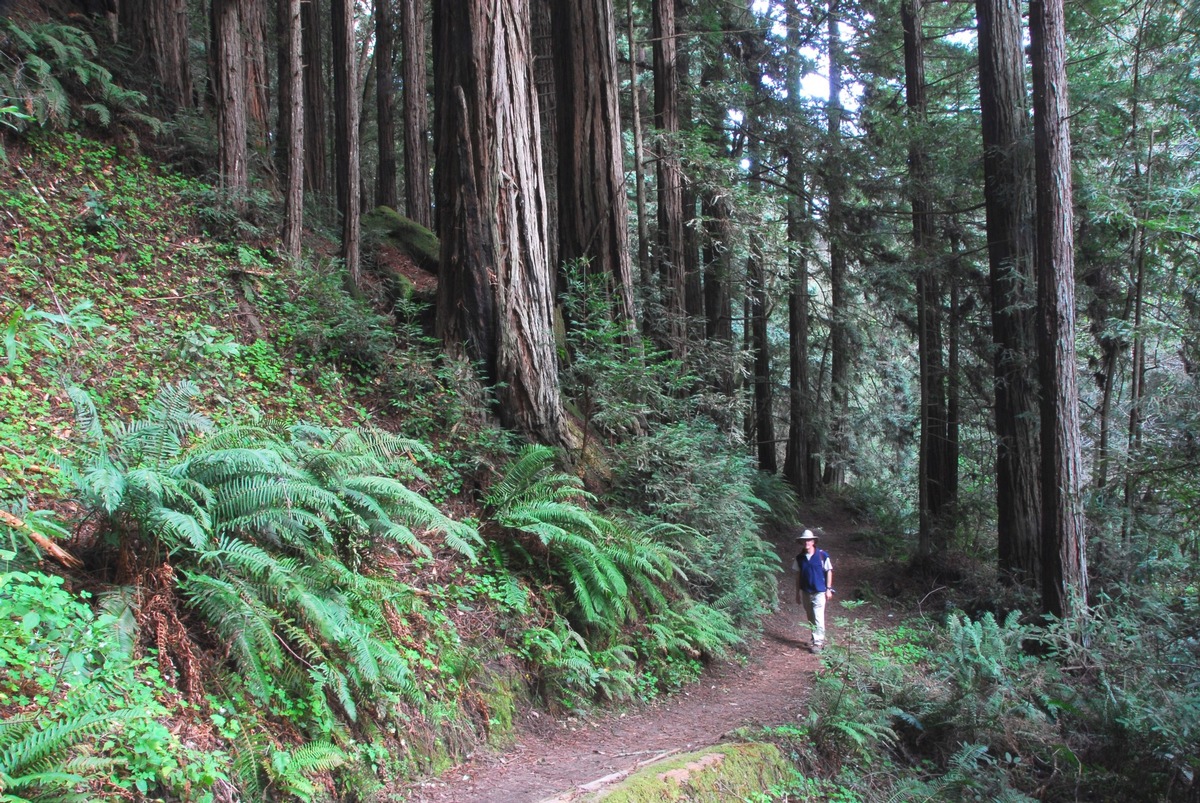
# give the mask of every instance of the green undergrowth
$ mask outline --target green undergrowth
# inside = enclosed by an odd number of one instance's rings
[[[1013,612],[1001,618],[987,612],[974,617],[957,610],[933,617],[913,613],[886,630],[867,627],[862,620],[836,622],[837,644],[827,652],[795,725],[745,731],[739,737],[776,744],[793,769],[792,777],[758,799],[777,801],[1003,800],[1008,801],[1085,799],[1184,800],[1195,769],[1195,689],[1168,681],[1179,666],[1164,654],[1148,660],[1138,645],[1134,615],[1099,605],[1095,617],[1081,627],[1054,622],[1034,623]],[[1116,757],[1122,750],[1134,753],[1128,759]]]
[[[693,683],[706,662],[737,647],[744,627],[774,602],[774,562],[757,533],[770,508],[734,447],[711,434],[673,446],[669,459],[683,472],[709,471],[711,498],[681,496],[676,485],[642,498],[588,488],[568,466],[577,456],[519,443],[476,413],[479,392],[466,367],[443,360],[414,324],[413,309],[391,314],[380,295],[348,296],[340,265],[314,251],[293,266],[270,249],[271,205],[235,204],[210,187],[108,143],[35,128],[5,144],[10,163],[0,167],[0,203],[12,224],[0,241],[3,348],[0,363],[0,791],[32,800],[352,800],[394,798],[405,782],[449,766],[483,742],[503,746],[523,705],[572,710],[651,699]],[[664,445],[673,437],[665,395],[640,414]],[[590,352],[599,375],[624,369],[611,338]],[[606,472],[628,489],[641,480],[628,456]],[[623,405],[614,386],[597,396],[595,410]],[[755,557],[744,567],[722,566],[721,552]]]

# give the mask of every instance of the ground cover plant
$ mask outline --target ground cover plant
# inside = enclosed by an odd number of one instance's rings
[[[475,690],[485,656],[510,651],[536,678],[529,690],[554,705],[585,709],[597,700],[648,699],[694,679],[706,658],[722,654],[740,638],[724,602],[695,593],[705,582],[685,547],[704,539],[700,529],[664,524],[643,513],[612,514],[543,448],[510,452],[503,438],[474,434],[447,439],[439,421],[459,416],[452,375],[421,363],[422,337],[346,296],[334,270],[291,271],[252,247],[209,237],[193,198],[201,185],[81,136],[34,134],[20,144],[23,169],[2,190],[16,226],[5,242],[6,335],[0,394],[5,406],[6,593],[14,596],[4,665],[13,675],[6,712],[4,788],[36,799],[121,798],[135,792],[217,801],[230,792],[315,800],[337,788],[364,793],[447,759],[457,740],[500,727],[503,698],[483,700]],[[24,588],[49,588],[76,620],[45,632],[49,602],[31,608]],[[206,745],[205,757],[159,731],[178,717],[192,720],[192,742]],[[463,489],[479,462],[508,464],[474,497]],[[373,428],[401,410],[422,440]],[[71,582],[30,570],[39,561],[60,561]],[[479,608],[505,624],[476,628],[463,611]],[[116,732],[146,731],[130,754]],[[169,219],[152,214],[157,204],[192,211]],[[380,386],[400,397],[400,407],[379,399]],[[101,646],[71,646],[84,631]],[[51,644],[30,663],[31,644]],[[453,584],[435,579],[455,564]]]

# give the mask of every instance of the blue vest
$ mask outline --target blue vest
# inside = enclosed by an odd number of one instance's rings
[[[800,575],[800,583],[801,589],[810,594],[823,592],[827,590],[826,582],[825,561],[829,558],[828,553],[818,548],[810,558],[806,553],[802,552],[797,557]]]

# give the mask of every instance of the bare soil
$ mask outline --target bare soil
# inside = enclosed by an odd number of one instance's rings
[[[742,726],[776,726],[798,722],[804,715],[806,693],[821,660],[807,650],[808,632],[802,607],[795,603],[795,574],[785,570],[778,578],[781,608],[765,619],[763,635],[747,645],[743,653],[735,659],[711,665],[698,682],[670,698],[624,711],[599,712],[595,716],[554,718],[543,712],[525,711],[516,725],[516,743],[502,752],[482,751],[439,776],[406,789],[407,800],[417,803],[532,803],[552,797],[563,802],[584,785],[593,788],[618,779],[643,765],[670,754],[700,749],[721,742]],[[830,553],[835,569],[835,585],[843,595],[872,582],[878,564],[868,556],[858,554],[851,522],[841,521],[824,527],[820,546]],[[795,529],[777,533],[772,537],[786,570],[800,548],[794,543]],[[837,640],[836,619],[860,615],[840,606],[837,595],[826,610],[830,641]]]

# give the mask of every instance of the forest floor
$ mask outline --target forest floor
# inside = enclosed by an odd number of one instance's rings
[[[809,635],[802,607],[795,603],[795,574],[788,570],[799,547],[793,539],[799,530],[780,530],[770,536],[785,567],[778,577],[780,609],[765,619],[762,635],[745,646],[737,658],[712,664],[696,683],[676,694],[643,706],[558,718],[531,710],[522,712],[516,724],[515,741],[502,751],[482,750],[463,763],[406,790],[407,800],[419,803],[533,803],[543,800],[568,801],[584,784],[593,789],[667,755],[692,751],[723,742],[734,730],[746,726],[767,727],[798,723],[805,715],[805,699],[821,660],[807,649]],[[820,523],[824,534],[818,546],[829,551],[835,570],[835,585],[848,600],[856,589],[876,587],[884,563],[867,552],[854,522],[842,515]],[[837,620],[865,618],[885,622],[889,613],[874,605],[851,609],[841,607],[837,594],[826,615],[830,643],[837,641]]]

